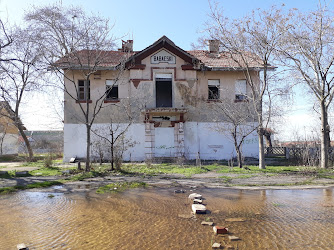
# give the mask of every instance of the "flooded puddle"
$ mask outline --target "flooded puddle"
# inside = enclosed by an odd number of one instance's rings
[[[197,215],[195,219],[191,214],[191,204],[188,198],[189,192],[185,193],[174,194],[174,189],[166,189],[150,188],[130,190],[122,193],[99,195],[92,192],[84,194],[69,194],[34,192],[20,192],[12,195],[0,196],[0,249],[16,249],[17,243],[24,243],[31,249],[211,249],[211,245],[215,242],[232,245],[237,249],[334,249],[334,202],[332,189],[250,191],[242,190],[212,189],[195,190],[203,195],[209,214]],[[241,240],[230,243],[227,236],[215,236],[211,226],[201,226],[201,222],[210,218],[216,225],[228,227],[231,234],[238,236]],[[225,221],[230,218],[244,218],[245,222]]]

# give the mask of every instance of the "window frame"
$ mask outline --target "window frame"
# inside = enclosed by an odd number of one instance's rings
[[[208,100],[219,100],[220,98],[220,79],[208,79]]]
[[[118,82],[116,80],[112,79],[106,79],[105,84],[106,91],[105,94],[106,95],[105,98],[106,101],[118,101],[119,99],[119,89]],[[116,96],[109,96],[113,94]],[[111,82],[111,84],[108,84],[108,82]],[[108,89],[112,88],[111,89],[111,90]]]
[[[86,81],[88,80],[84,80],[80,79],[82,80],[78,80],[78,87],[77,92],[78,90],[77,98],[78,96],[78,101],[81,102],[90,101],[90,80]],[[88,97],[86,91],[86,87],[85,83],[88,82]],[[82,96],[83,98],[80,97]]]
[[[247,99],[247,80],[245,79],[237,79],[235,83],[235,101],[239,102],[246,101]],[[245,85],[240,87],[240,84],[241,82]]]

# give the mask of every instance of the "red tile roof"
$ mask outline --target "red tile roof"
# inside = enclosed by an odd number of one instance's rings
[[[58,60],[54,65],[63,68],[70,67],[68,68],[85,67],[90,67],[90,68],[94,67],[94,63],[98,67],[114,67],[120,64],[121,62],[126,60],[136,52],[129,53],[121,51],[104,51],[86,50],[82,50],[77,52],[69,54],[69,55],[62,58]]]
[[[205,66],[210,68],[225,69],[242,68],[246,65],[243,61],[241,56],[235,55],[232,57],[230,53],[226,52],[216,53],[210,53],[209,51],[201,50],[195,50],[191,51],[186,51],[201,61]],[[263,64],[258,56],[255,55],[250,53],[247,53],[245,57],[247,61],[248,65],[248,67],[253,68],[262,68]]]
[[[62,68],[77,68],[88,67],[92,68],[95,63],[97,68],[112,68],[118,65],[123,61],[125,61],[129,58],[139,52],[135,52],[109,51],[95,51],[83,50],[64,57],[57,61],[55,65]],[[242,62],[241,57],[235,56],[232,58],[230,54],[226,52],[222,52],[218,54],[203,50],[195,50],[191,51],[184,51],[187,53],[196,58],[206,67],[213,69],[222,70],[226,70],[239,69],[244,67],[244,63]],[[250,53],[247,55],[248,65],[251,68],[262,68],[263,64],[260,59],[260,58],[253,54]]]

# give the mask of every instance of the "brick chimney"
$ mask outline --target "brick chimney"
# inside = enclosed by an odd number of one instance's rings
[[[219,53],[219,44],[220,44],[219,40],[208,40],[209,42],[209,52],[212,53]]]
[[[118,50],[120,51],[125,52],[133,52],[133,40],[129,40],[125,41],[122,40],[122,48]]]

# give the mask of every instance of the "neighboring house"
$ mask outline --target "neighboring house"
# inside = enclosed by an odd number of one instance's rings
[[[64,137],[63,131],[25,131],[25,133],[30,143],[34,153],[56,153],[63,152],[63,135]],[[19,148],[20,153],[24,153],[26,152],[26,148],[22,137],[20,137],[20,144],[21,142],[20,149]]]
[[[9,117],[11,116],[12,111],[8,103],[4,101],[0,101],[0,155],[5,155],[18,154],[19,148],[19,144],[18,140],[19,136],[19,132],[17,128]]]
[[[58,61],[66,75],[65,79],[66,87],[69,93],[65,93],[64,112],[64,160],[68,161],[71,157],[85,157],[86,135],[86,130],[80,109],[79,102],[85,106],[85,97],[89,97],[92,106],[102,94],[108,91],[102,109],[96,118],[93,129],[105,130],[105,135],[109,133],[107,128],[110,124],[110,117],[113,117],[113,125],[117,124],[124,127],[129,123],[126,118],[125,112],[119,111],[114,104],[123,105],[131,110],[132,120],[125,138],[135,143],[124,152],[124,160],[139,161],[160,157],[184,157],[188,159],[216,160],[227,159],[236,156],[233,144],[226,136],[215,131],[214,127],[227,125],[223,117],[213,113],[214,106],[221,100],[229,100],[236,103],[246,101],[246,95],[251,92],[241,69],[228,53],[219,52],[219,44],[215,41],[210,41],[209,51],[201,50],[186,51],[176,46],[168,37],[164,36],[142,51],[132,52],[133,41],[129,40],[123,44],[123,48],[118,51],[107,51],[108,55],[102,65],[97,68],[86,89],[86,82],[76,66],[66,66],[63,60]],[[245,157],[258,157],[258,138],[255,131],[245,141],[243,152]],[[127,54],[129,59],[125,60],[126,69],[120,76],[115,68]],[[259,62],[254,60],[252,74],[258,76],[261,66]],[[69,80],[73,76],[76,84],[74,88]],[[82,51],[81,57],[83,63],[86,51]],[[79,96],[77,101],[69,96]],[[93,136],[92,140],[97,139]]]

